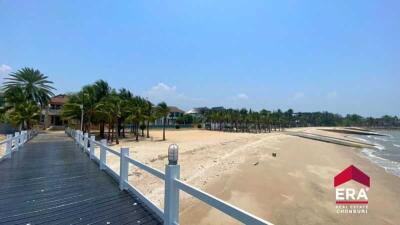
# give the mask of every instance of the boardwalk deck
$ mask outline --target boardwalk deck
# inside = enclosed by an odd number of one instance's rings
[[[137,198],[124,191],[120,191],[116,182],[107,174],[99,170],[98,166],[79,150],[70,138],[63,133],[47,133],[39,135],[14,154],[11,159],[4,160],[0,164],[0,224],[22,224],[26,225],[47,224],[156,224],[162,224],[161,220],[152,212]]]

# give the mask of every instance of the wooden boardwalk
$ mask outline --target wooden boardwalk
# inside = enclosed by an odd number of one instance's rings
[[[21,149],[13,154],[12,158],[0,162],[0,224],[22,224],[26,225],[49,224],[144,224],[162,224],[162,221],[137,198],[124,191],[120,191],[116,182],[107,174],[99,170],[98,166],[85,155],[82,151],[77,148],[72,139],[67,137],[64,133],[50,133],[40,134],[28,143]]]

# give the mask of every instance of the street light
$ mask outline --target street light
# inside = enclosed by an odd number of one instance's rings
[[[81,125],[80,123],[81,127],[80,125],[80,130],[83,131],[83,104],[80,105],[81,113]]]

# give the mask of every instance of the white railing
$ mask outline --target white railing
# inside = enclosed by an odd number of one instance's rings
[[[129,157],[129,148],[121,148],[121,152],[115,151],[107,146],[107,141],[104,139],[99,142],[95,140],[95,136],[90,136],[86,133],[67,128],[66,133],[73,138],[78,146],[84,150],[89,156],[93,160],[99,164],[100,169],[106,172],[119,182],[119,186],[121,190],[126,190],[132,193],[138,197],[163,220],[165,225],[179,225],[179,191],[183,191],[190,195],[211,206],[230,216],[244,224],[253,225],[272,225],[272,223],[266,221],[211,195],[180,180],[180,166],[176,164],[177,160],[177,146],[175,154],[170,147],[168,153],[169,164],[165,166],[165,173],[142,163]],[[128,183],[128,173],[130,164],[134,165],[159,178],[164,181],[165,185],[164,202],[164,209],[161,209],[137,189]],[[107,151],[120,157],[120,169],[119,174],[113,171],[106,163]],[[95,153],[95,146],[100,146],[100,157],[98,158]]]
[[[0,140],[0,145],[4,150],[4,154],[0,157],[0,161],[7,158],[11,158],[12,157],[12,153],[19,150],[25,143],[31,139],[37,134],[37,130],[24,130],[26,131],[17,132],[16,131],[14,135],[11,134],[7,135],[5,140],[1,141]]]

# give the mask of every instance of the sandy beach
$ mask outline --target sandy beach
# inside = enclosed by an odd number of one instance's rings
[[[118,150],[121,146],[130,147],[130,156],[163,171],[169,143],[177,143],[180,147],[179,163],[181,166],[181,179],[224,200],[250,212],[275,224],[397,224],[400,220],[400,203],[396,200],[400,199],[400,178],[385,172],[385,170],[372,163],[360,153],[360,148],[349,147],[291,136],[278,132],[266,134],[229,133],[225,132],[198,130],[168,130],[166,134],[167,141],[161,141],[162,132],[158,130],[151,132],[152,139],[147,139],[136,142],[131,138],[125,139],[119,144],[111,147]],[[370,201],[368,214],[362,215],[355,215],[337,214],[335,206],[335,190],[333,186],[333,177],[351,164],[355,165],[369,175],[371,179],[371,186],[368,195]],[[183,193],[181,193],[181,224],[237,224],[234,220]],[[129,181],[136,186],[162,208],[163,200],[163,183],[144,172],[131,167]],[[302,128],[289,131],[302,131],[352,140],[348,135],[318,130],[314,128]],[[114,170],[118,171],[119,159],[110,154],[109,162]],[[276,152],[278,157],[272,157],[272,152]]]
[[[7,145],[3,144],[1,145],[0,146],[0,157],[4,155],[5,153],[6,146]],[[0,133],[0,141],[2,141],[7,137],[5,135],[1,135]]]

